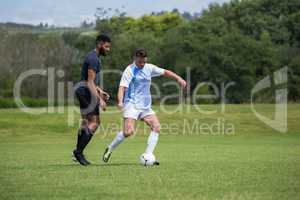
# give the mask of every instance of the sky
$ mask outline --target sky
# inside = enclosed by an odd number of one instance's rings
[[[154,11],[158,12],[163,10],[170,11],[176,8],[181,12],[186,11],[193,13],[196,12],[200,12],[204,9],[207,8],[210,3],[221,3],[230,1],[228,0],[122,0],[124,1],[118,0],[0,0],[0,22],[11,22],[31,24],[37,25],[41,22],[57,26],[78,26],[83,20],[92,21],[94,20],[94,15],[97,8],[102,7],[106,9],[110,8],[114,9],[118,9],[126,12],[128,16],[138,17],[144,14],[148,14]]]

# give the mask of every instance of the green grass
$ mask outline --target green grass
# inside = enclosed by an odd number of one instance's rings
[[[44,107],[48,105],[48,100],[46,99],[39,99],[27,98],[23,98],[22,101],[24,104],[25,105],[29,107]],[[3,108],[17,108],[18,106],[14,100],[13,98],[4,98],[0,97],[0,109]]]
[[[161,166],[153,167],[145,167],[138,164],[138,157],[143,152],[147,138],[148,129],[139,128],[137,135],[127,140],[113,153],[111,162],[107,164],[100,163],[100,155],[106,146],[111,140],[120,124],[120,113],[102,115],[102,127],[87,148],[86,155],[94,164],[88,167],[82,167],[71,162],[70,155],[75,143],[76,129],[80,114],[76,114],[76,124],[72,127],[67,127],[67,114],[49,114],[37,115],[27,114],[15,109],[0,109],[0,149],[1,153],[0,174],[0,199],[26,199],[30,200],[65,199],[179,199],[189,199],[248,200],[259,199],[264,200],[273,199],[284,200],[299,199],[300,193],[300,104],[290,104],[288,112],[288,132],[283,134],[271,129],[255,118],[248,105],[227,105],[225,114],[218,113],[210,115],[199,114],[193,108],[189,114],[186,110],[173,114],[165,114],[158,110],[159,117],[164,125],[175,124],[180,131],[163,129],[155,154],[161,162]],[[196,129],[183,131],[185,127],[183,120],[191,124],[195,119],[208,124],[214,123],[220,118],[224,118],[226,122],[234,124],[235,128],[234,134],[228,135],[211,135]],[[273,105],[259,105],[256,109],[268,116],[272,115]],[[219,109],[218,105],[206,105],[205,109]],[[116,126],[110,127],[110,125],[116,122]]]

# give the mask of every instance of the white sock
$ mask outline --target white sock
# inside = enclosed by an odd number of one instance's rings
[[[108,147],[110,151],[113,151],[125,138],[125,137],[122,131],[120,131],[115,137],[111,143]]]
[[[147,143],[147,147],[145,153],[153,153],[153,152],[158,141],[159,134],[153,131],[151,131],[150,135],[149,135]]]

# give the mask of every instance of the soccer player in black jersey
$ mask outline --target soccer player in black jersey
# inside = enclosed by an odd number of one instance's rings
[[[84,60],[81,71],[81,80],[76,86],[75,93],[77,98],[79,102],[82,121],[81,126],[78,131],[78,135],[76,148],[73,152],[73,157],[74,161],[78,161],[80,164],[85,166],[91,164],[85,157],[83,153],[85,148],[98,128],[100,122],[99,113],[99,106],[102,110],[106,110],[106,102],[109,98],[109,96],[100,86],[99,74],[101,69],[101,61],[100,56],[104,56],[110,51],[111,45],[111,39],[106,35],[102,34],[97,37],[95,47],[92,51],[88,53]]]

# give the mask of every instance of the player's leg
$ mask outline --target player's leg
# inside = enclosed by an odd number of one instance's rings
[[[134,132],[135,127],[135,123],[136,119],[128,118],[124,118],[123,129],[123,130],[118,133],[108,147],[106,148],[102,158],[104,162],[108,162],[111,155],[111,154],[116,147],[123,142],[125,138],[131,136]]]
[[[108,162],[109,159],[113,150],[127,137],[128,137],[134,133],[135,126],[135,122],[138,118],[139,115],[141,111],[136,109],[134,105],[130,104],[128,104],[124,107],[123,112],[123,120],[124,118],[123,125],[123,130],[118,133],[111,143],[105,150],[104,155],[103,153],[102,159],[104,162]]]
[[[78,162],[82,165],[86,165],[90,164],[90,162],[86,160],[83,154],[83,152],[85,148],[90,141],[98,126],[100,121],[99,118],[99,105],[95,104],[95,105],[90,105],[91,99],[92,97],[88,89],[86,88],[78,88],[76,91],[76,95],[79,101],[82,120],[81,125],[78,131],[77,141],[76,148],[73,152],[73,155]],[[92,106],[91,109],[90,111],[90,106]]]
[[[82,121],[81,126],[78,132],[77,143],[76,148],[73,152],[74,156],[79,163],[83,165],[87,165],[91,163],[87,160],[83,154],[83,152],[86,147],[91,140],[98,127],[100,122],[99,117],[99,115],[88,115],[86,116],[82,116]]]
[[[134,133],[135,121],[136,121],[135,119],[127,118],[125,120],[124,118],[123,129],[123,130],[119,132],[115,138],[108,147],[110,151],[113,151],[125,138],[130,136]]]
[[[153,153],[158,141],[160,130],[160,123],[156,115],[155,114],[152,114],[145,116],[143,119],[147,125],[151,128],[151,132],[148,138],[147,142],[147,146],[145,152],[146,153]]]
[[[88,121],[85,116],[82,116],[81,125],[79,129],[78,130],[77,141],[76,148],[73,152],[73,159],[74,161],[78,161],[81,165],[88,165],[89,163],[85,158],[83,154],[83,151],[85,147],[91,138],[91,135],[88,129]]]
[[[81,150],[83,151],[90,141],[97,130],[98,126],[99,128],[100,120],[99,115],[89,115],[85,118],[87,122],[87,123],[86,127],[82,130],[86,130],[83,132],[85,133],[83,139],[83,145]]]

